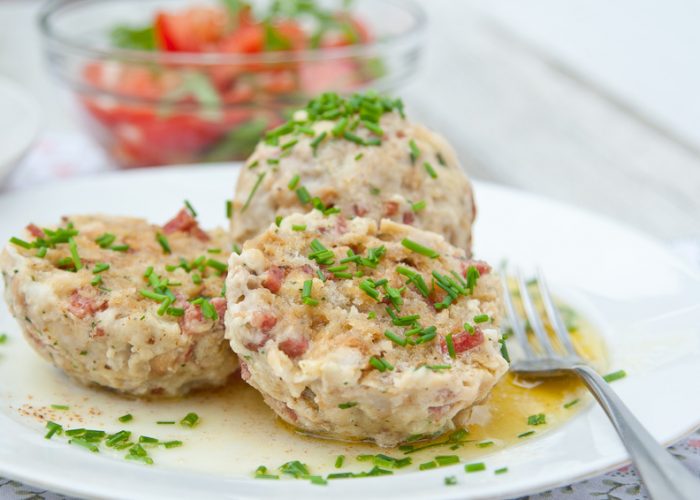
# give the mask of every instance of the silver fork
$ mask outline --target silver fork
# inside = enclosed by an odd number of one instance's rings
[[[532,377],[554,377],[574,373],[579,376],[609,417],[653,499],[661,500],[697,500],[700,496],[700,480],[681,464],[653,438],[610,387],[608,383],[578,355],[573,345],[568,331],[554,302],[542,272],[538,270],[536,281],[548,320],[565,352],[559,353],[550,340],[522,274],[517,271],[516,278],[523,308],[543,354],[536,352],[529,342],[524,321],[515,308],[505,272],[500,274],[510,326],[525,355],[524,359],[513,362],[510,368],[513,372]]]

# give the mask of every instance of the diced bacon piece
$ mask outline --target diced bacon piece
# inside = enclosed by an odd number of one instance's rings
[[[458,354],[470,350],[482,344],[484,340],[484,335],[482,331],[479,327],[475,327],[474,332],[470,333],[465,331],[452,336],[455,352]],[[448,352],[447,345],[443,337],[441,339],[441,347],[444,352]]]
[[[403,213],[403,215],[402,219],[404,224],[411,225],[414,223],[415,219],[413,212],[409,211]]]
[[[223,320],[226,312],[227,306],[227,300],[223,297],[215,297],[210,300],[210,302],[214,307],[217,313],[219,322],[223,324]]]
[[[284,278],[286,273],[284,268],[277,266],[272,266],[267,270],[266,275],[262,283],[262,285],[273,293],[277,293],[280,289]]]
[[[275,316],[268,312],[255,311],[252,318],[251,325],[256,328],[265,333],[269,332],[276,324],[277,320]]]
[[[296,358],[304,354],[308,348],[308,341],[305,336],[301,336],[291,337],[279,343],[278,348],[283,352],[290,358]]]
[[[45,236],[44,232],[37,226],[32,223],[28,225],[27,224],[26,229],[30,234],[36,238],[44,238]]]
[[[395,201],[389,200],[384,203],[384,215],[388,217],[389,217],[393,216],[397,214],[399,210],[399,203]]]
[[[70,297],[70,302],[67,309],[74,315],[80,319],[83,319],[89,316],[91,316],[98,312],[106,310],[108,306],[108,300],[98,300],[94,298],[83,295],[78,290],[74,290]]]
[[[96,327],[90,334],[90,338],[93,338],[104,337],[106,333],[101,327]]]
[[[170,234],[179,231],[188,233],[195,237],[201,241],[208,241],[209,237],[207,233],[200,228],[196,219],[184,208],[179,211],[175,217],[166,223],[163,227],[163,232],[166,234]]]
[[[347,221],[345,217],[341,214],[336,217],[336,232],[340,234],[343,234],[347,232]]]
[[[361,217],[367,214],[368,212],[367,208],[361,205],[353,204],[353,211],[355,215]]]
[[[462,263],[462,274],[466,277],[467,270],[472,266],[476,268],[480,276],[482,276],[490,273],[492,269],[490,265],[484,261],[478,260],[469,260],[469,261]]]
[[[242,359],[239,361],[240,369],[240,375],[242,380],[245,381],[249,380],[251,376],[251,374],[248,367],[246,363]]]

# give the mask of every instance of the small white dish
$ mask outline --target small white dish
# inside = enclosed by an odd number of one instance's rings
[[[37,101],[27,92],[11,80],[0,77],[0,129],[2,133],[0,137],[0,179],[9,173],[9,172],[27,151],[35,139],[40,128],[40,113]]]
[[[0,475],[68,494],[84,497],[147,499],[202,498],[400,498],[405,499],[510,498],[569,483],[607,471],[626,462],[626,452],[600,408],[592,404],[562,426],[511,447],[483,454],[486,472],[465,474],[463,465],[363,479],[330,480],[326,487],[295,480],[253,480],[251,474],[260,463],[276,466],[289,459],[282,441],[303,439],[274,427],[269,434],[250,435],[225,407],[213,411],[194,434],[178,426],[144,426],[139,432],[157,432],[169,439],[186,439],[186,447],[158,452],[156,466],[134,464],[107,453],[94,454],[60,440],[44,440],[42,424],[24,413],[48,403],[66,403],[96,410],[96,415],[84,417],[83,426],[117,427],[115,416],[129,411],[155,423],[154,408],[166,408],[173,416],[196,410],[202,399],[186,399],[158,406],[127,400],[73,384],[33,353],[20,336],[19,330],[3,304],[0,308],[0,331],[8,332],[10,339],[0,350]],[[700,425],[700,398],[696,398],[700,369],[700,279],[656,241],[612,221],[550,200],[488,184],[476,183],[479,212],[475,238],[477,256],[495,263],[504,258],[523,267],[541,263],[556,292],[581,310],[599,326],[609,346],[612,370],[625,369],[629,375],[613,387],[659,442],[671,443]],[[0,241],[19,233],[26,223],[51,224],[61,215],[93,212],[144,216],[155,222],[165,222],[187,198],[196,207],[205,226],[226,224],[224,201],[232,195],[238,169],[230,166],[202,166],[163,168],[82,178],[0,197]],[[444,477],[455,474],[459,484],[446,487]],[[509,472],[498,476],[492,471],[507,465]],[[264,409],[259,418],[274,420]]]

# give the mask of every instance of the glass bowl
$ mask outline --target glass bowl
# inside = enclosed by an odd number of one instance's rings
[[[244,159],[252,150],[262,132],[284,122],[292,110],[304,105],[310,97],[328,91],[346,94],[367,89],[392,92],[415,71],[421,51],[425,22],[424,12],[414,2],[403,0],[356,0],[351,7],[352,19],[358,20],[369,34],[360,44],[251,53],[229,52],[169,52],[115,47],[112,43],[115,26],[137,26],[152,23],[158,12],[178,12],[194,5],[216,6],[221,2],[196,0],[57,0],[44,7],[39,19],[45,52],[51,70],[75,97],[87,131],[94,136],[120,166],[129,167],[236,160]],[[340,9],[344,2],[318,2],[326,7]],[[266,6],[260,2],[251,2],[256,9]]]

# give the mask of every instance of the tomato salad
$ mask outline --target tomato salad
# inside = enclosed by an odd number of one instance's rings
[[[113,46],[120,49],[169,54],[188,53],[187,62],[176,62],[164,55],[165,62],[129,60],[129,56],[87,63],[83,70],[85,88],[80,99],[100,140],[120,164],[127,167],[241,159],[248,155],[263,132],[289,119],[289,111],[319,92],[329,90],[348,92],[364,87],[384,73],[380,59],[350,55],[325,59],[294,57],[301,51],[324,50],[372,42],[372,35],[365,24],[347,9],[325,10],[311,0],[275,1],[263,13],[244,1],[222,0],[220,4],[192,6],[176,11],[158,11],[147,26],[116,26],[109,35]],[[250,55],[229,63],[207,61],[206,55]],[[269,60],[252,57],[271,52],[283,52],[286,56]]]

